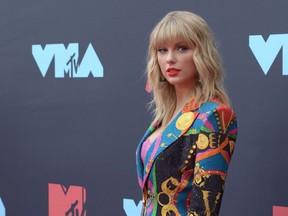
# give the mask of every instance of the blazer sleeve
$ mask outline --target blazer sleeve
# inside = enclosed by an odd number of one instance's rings
[[[196,153],[194,171],[194,176],[192,184],[192,196],[189,202],[189,207],[188,216],[216,216],[219,214],[221,202],[223,194],[225,180],[227,175],[228,167],[232,156],[237,135],[237,121],[233,111],[230,107],[222,105],[202,115],[203,124],[200,129],[198,137],[193,145],[196,146]]]

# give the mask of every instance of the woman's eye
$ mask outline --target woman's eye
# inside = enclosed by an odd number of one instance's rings
[[[161,53],[163,53],[167,52],[167,49],[165,48],[158,48],[157,51]]]
[[[180,46],[179,48],[178,46],[178,51],[183,52],[189,49],[187,48],[189,47],[184,46]]]

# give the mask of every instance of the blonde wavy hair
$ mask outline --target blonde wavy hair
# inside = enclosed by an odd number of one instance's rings
[[[198,73],[197,76],[197,81],[193,89],[190,90],[194,92],[194,103],[199,105],[216,98],[224,104],[229,105],[229,99],[223,87],[223,78],[224,74],[222,68],[221,59],[217,50],[213,34],[209,27],[203,19],[194,13],[183,11],[174,11],[167,14],[154,28],[150,35],[150,40],[148,50],[148,56],[146,72],[147,76],[147,81],[151,88],[154,97],[150,103],[150,108],[153,108],[154,121],[162,121],[163,124],[167,124],[172,117],[176,107],[176,95],[174,86],[167,82],[160,82],[162,74],[157,59],[157,50],[159,45],[172,40],[182,40],[193,48],[193,59]]]

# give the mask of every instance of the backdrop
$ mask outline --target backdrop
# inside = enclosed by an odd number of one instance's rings
[[[288,83],[288,49],[287,14],[288,2],[284,0],[245,0],[239,1],[233,0],[203,1],[193,0],[171,1],[153,0],[139,1],[131,0],[41,1],[1,0],[0,13],[0,204],[0,215],[16,216],[21,215],[43,216],[80,215],[94,216],[99,215],[124,215],[135,216],[139,215],[141,192],[136,179],[135,155],[136,147],[152,119],[146,106],[151,96],[144,91],[146,81],[144,76],[148,38],[153,26],[168,12],[174,10],[187,10],[197,13],[205,19],[215,33],[226,72],[226,79],[225,83],[238,118],[239,134],[229,172],[221,210],[221,216],[283,216],[288,207],[288,177],[287,168],[288,160],[287,129],[288,103],[287,99]]]

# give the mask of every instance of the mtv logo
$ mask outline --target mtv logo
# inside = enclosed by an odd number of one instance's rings
[[[67,187],[63,185],[50,183],[48,185],[48,202],[49,207],[48,212],[48,216],[86,216],[86,190],[84,187],[80,186],[73,186],[71,185]]]
[[[288,207],[280,206],[273,206],[273,216],[283,216],[288,215]]]

